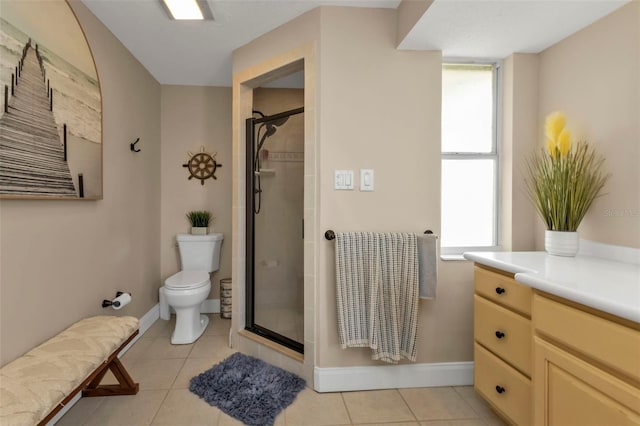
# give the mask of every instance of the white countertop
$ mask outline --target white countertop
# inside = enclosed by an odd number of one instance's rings
[[[624,318],[640,323],[640,265],[581,255],[574,257],[564,257],[548,255],[544,252],[466,252],[463,257],[481,264],[515,274],[515,280],[530,287]]]

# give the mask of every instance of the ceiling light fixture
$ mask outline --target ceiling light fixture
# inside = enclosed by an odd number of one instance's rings
[[[206,0],[161,0],[161,3],[168,14],[170,18],[177,20],[206,20],[204,19],[213,20],[213,14]]]

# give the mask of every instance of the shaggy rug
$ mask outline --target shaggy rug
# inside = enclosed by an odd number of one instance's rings
[[[210,369],[192,378],[190,382],[190,390],[211,405],[215,406],[229,415],[251,426],[271,426],[279,413],[294,401],[297,395],[305,386],[305,381],[296,375],[252,357],[239,353],[235,353]]]

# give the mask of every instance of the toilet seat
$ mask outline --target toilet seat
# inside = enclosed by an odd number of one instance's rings
[[[165,282],[165,288],[173,290],[188,290],[197,289],[210,284],[209,273],[204,271],[181,271],[168,278]]]

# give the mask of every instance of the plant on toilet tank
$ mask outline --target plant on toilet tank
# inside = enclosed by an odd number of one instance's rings
[[[205,235],[209,233],[209,231],[213,232],[213,227],[209,226],[212,219],[213,219],[209,211],[201,210],[195,210],[187,213],[186,215],[190,222],[191,226],[191,235]]]

